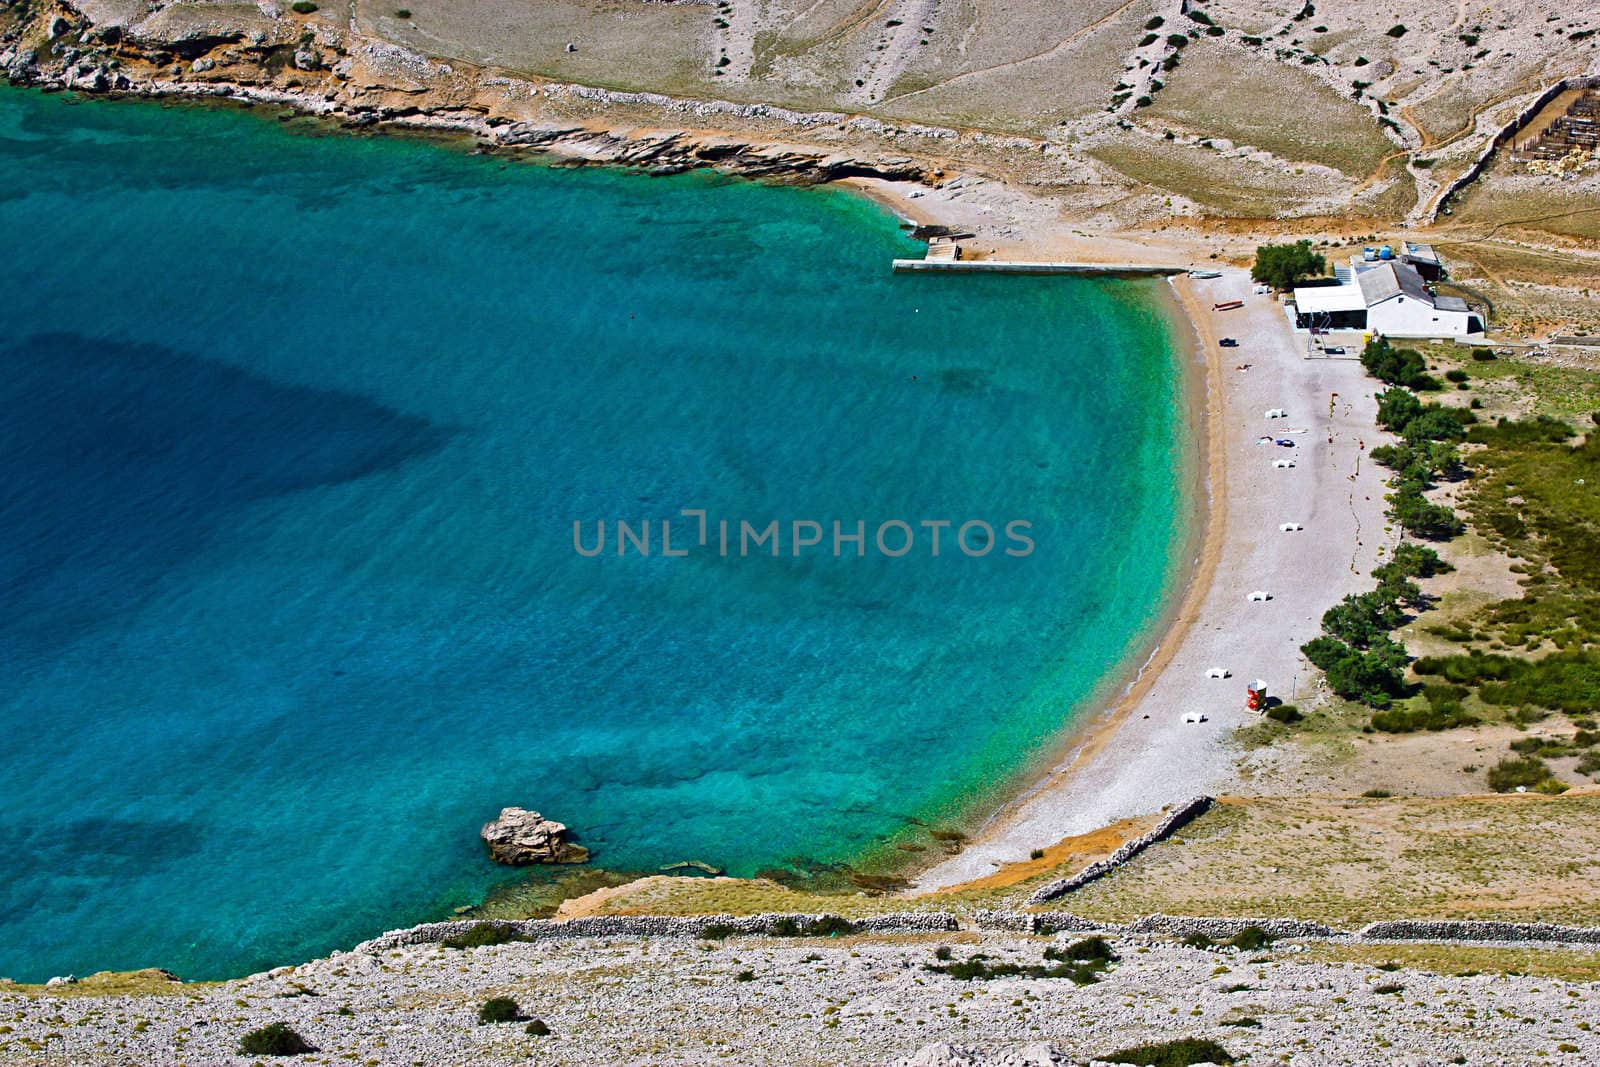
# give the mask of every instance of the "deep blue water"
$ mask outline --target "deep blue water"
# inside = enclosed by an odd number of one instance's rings
[[[1152,286],[1060,278],[891,276],[889,259],[916,250],[886,214],[846,193],[513,164],[409,140],[310,136],[259,115],[0,92],[0,823],[0,973],[31,981],[70,971],[159,965],[201,979],[291,962],[475,901],[512,874],[487,862],[475,832],[502,804],[525,804],[572,824],[606,868],[640,870],[691,857],[744,873],[793,860],[850,861],[919,819],[952,818],[1012,779],[1059,735],[1073,708],[1141,642],[1172,579],[1184,505],[1180,369]],[[572,551],[572,521],[671,519],[686,507],[737,520],[867,521],[867,558],[733,556],[582,558]],[[893,518],[1032,522],[1032,556],[942,554],[884,558],[869,531]]]

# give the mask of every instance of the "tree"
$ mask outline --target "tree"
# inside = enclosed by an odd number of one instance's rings
[[[1399,434],[1409,422],[1422,413],[1423,405],[1412,393],[1402,388],[1391,388],[1376,395],[1379,403],[1377,419],[1380,426]]]
[[[1421,354],[1414,349],[1394,349],[1386,337],[1377,334],[1364,347],[1361,357],[1362,364],[1370,375],[1389,384],[1415,389],[1438,389],[1438,382],[1426,374],[1426,363]]]
[[[1321,620],[1322,628],[1326,634],[1358,649],[1364,649],[1404,621],[1404,614],[1387,598],[1375,595],[1375,591],[1371,593],[1347,595],[1341,602],[1325,612]]]
[[[1404,578],[1427,578],[1454,570],[1453,566],[1440,558],[1433,548],[1410,542],[1403,542],[1397,545],[1388,562],[1374,569],[1372,575],[1382,583]]]
[[[1393,697],[1402,691],[1404,670],[1408,660],[1404,647],[1385,635],[1374,642],[1372,648],[1364,653],[1354,652],[1340,659],[1326,670],[1327,681],[1336,694],[1378,708],[1388,707]]]
[[[1434,405],[1426,405],[1413,417],[1402,426],[1399,432],[1408,442],[1442,442],[1459,441],[1465,437],[1465,429],[1461,415],[1467,413],[1456,409],[1450,409]]]
[[[1404,489],[1391,495],[1391,514],[1407,533],[1430,540],[1447,540],[1463,533],[1465,526],[1449,506],[1431,504],[1413,489]]]
[[[1324,273],[1326,269],[1326,262],[1323,256],[1312,251],[1311,241],[1303,239],[1292,244],[1279,245],[1267,244],[1258,247],[1251,275],[1253,279],[1278,289],[1288,289],[1301,278]]]

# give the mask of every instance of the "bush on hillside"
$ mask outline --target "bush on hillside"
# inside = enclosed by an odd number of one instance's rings
[[[307,1041],[285,1023],[276,1022],[245,1034],[239,1041],[239,1051],[242,1056],[289,1056],[305,1054],[316,1051]]]
[[[495,997],[484,1002],[478,1010],[477,1017],[480,1025],[496,1024],[519,1021],[521,1017],[520,1008],[514,999],[507,997]]]
[[[476,924],[463,933],[444,939],[441,943],[444,947],[452,949],[467,949],[508,943],[525,939],[512,927],[498,923],[483,922]]]
[[[1236,1059],[1216,1042],[1202,1039],[1184,1038],[1173,1041],[1135,1046],[1101,1057],[1106,1062],[1144,1067],[1189,1067],[1198,1063],[1232,1064]]]
[[[1535,755],[1518,758],[1505,758],[1487,772],[1487,778],[1490,788],[1499,793],[1511,792],[1519,787],[1535,788],[1551,777],[1548,765]]]

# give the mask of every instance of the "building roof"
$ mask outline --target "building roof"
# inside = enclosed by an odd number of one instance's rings
[[[1347,285],[1300,288],[1294,289],[1294,300],[1298,312],[1303,314],[1354,311],[1364,310],[1367,306],[1359,286],[1352,284]]]
[[[1432,304],[1435,298],[1428,291],[1420,274],[1410,266],[1389,261],[1373,269],[1360,272],[1355,280],[1368,308],[1402,294]]]
[[[1407,242],[1403,245],[1405,257],[1418,261],[1438,265],[1439,261],[1437,254],[1431,245]]]
[[[1433,301],[1435,309],[1458,312],[1466,312],[1470,309],[1463,298],[1451,296],[1436,296]]]

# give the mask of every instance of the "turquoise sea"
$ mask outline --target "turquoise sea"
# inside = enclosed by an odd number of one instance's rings
[[[300,960],[477,900],[518,874],[488,862],[476,832],[504,804],[528,805],[573,825],[603,867],[636,871],[694,858],[746,875],[765,866],[850,862],[914,821],[958,820],[1019,776],[1059,738],[1075,707],[1146,642],[1176,574],[1189,500],[1180,366],[1155,284],[1051,278],[892,276],[889,259],[918,251],[881,209],[843,192],[512,163],[422,141],[329,136],[267,114],[0,92],[0,856],[0,973],[20,979],[149,965],[210,979]],[[690,507],[735,520],[867,523],[867,555],[583,556],[573,552],[573,520],[669,520]],[[870,531],[886,520],[1031,521],[1032,555],[879,554]]]

